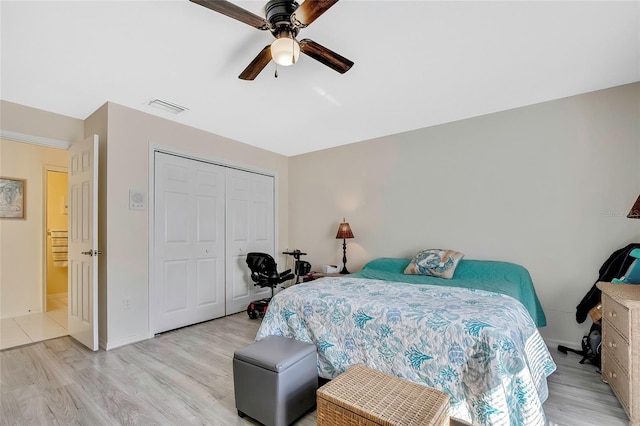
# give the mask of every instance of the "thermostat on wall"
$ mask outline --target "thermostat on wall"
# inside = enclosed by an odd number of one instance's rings
[[[146,200],[145,193],[140,190],[135,190],[131,189],[133,190],[129,190],[129,203],[130,201],[129,208],[131,210],[144,210],[146,207]]]

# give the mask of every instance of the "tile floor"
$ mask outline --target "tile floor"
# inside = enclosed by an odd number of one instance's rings
[[[55,300],[48,302],[50,310],[45,313],[39,313],[10,318],[0,319],[0,350],[67,335],[67,304]]]

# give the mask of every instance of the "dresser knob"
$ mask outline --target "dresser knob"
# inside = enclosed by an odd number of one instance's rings
[[[613,379],[617,378],[617,375],[615,373],[612,373],[612,378],[615,378]]]
[[[617,346],[618,345],[614,342],[609,342],[608,346],[612,348],[616,348]]]

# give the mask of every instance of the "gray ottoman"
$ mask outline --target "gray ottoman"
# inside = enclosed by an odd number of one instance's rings
[[[268,426],[287,426],[316,405],[316,391],[318,386],[316,349],[315,345],[280,336],[270,336],[246,347],[236,350],[234,354],[233,365],[234,384],[236,407],[240,416],[246,415]]]

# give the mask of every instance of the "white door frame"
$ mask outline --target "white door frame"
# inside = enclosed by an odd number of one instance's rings
[[[154,316],[155,296],[157,293],[156,282],[154,273],[155,267],[155,241],[154,237],[155,223],[155,161],[154,156],[156,151],[185,158],[204,162],[254,173],[270,176],[274,178],[274,244],[277,256],[277,252],[279,245],[278,235],[279,235],[278,211],[279,189],[279,178],[276,172],[252,166],[236,163],[216,157],[184,150],[171,146],[150,142],[148,155],[149,173],[148,214],[148,221],[149,225],[148,232],[149,237],[148,246],[148,257],[149,263],[148,268],[149,284],[148,288],[149,338],[153,338],[155,329]]]
[[[64,167],[48,165],[43,165],[43,210],[42,227],[43,245],[42,249],[43,255],[43,277],[42,281],[43,303],[43,313],[47,313],[47,305],[48,301],[47,296],[47,275],[48,277],[47,258],[48,254],[47,249],[48,238],[47,221],[47,209],[48,201],[47,197],[48,187],[48,171],[68,173],[68,168]]]

